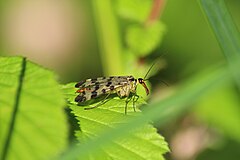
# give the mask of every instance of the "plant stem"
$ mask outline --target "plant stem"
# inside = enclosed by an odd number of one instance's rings
[[[121,50],[121,45],[117,21],[113,11],[112,4],[110,0],[94,0],[93,2],[92,0],[93,9],[95,20],[99,46],[100,50],[101,57],[103,69],[105,75],[114,75],[118,74],[119,75],[123,73]]]

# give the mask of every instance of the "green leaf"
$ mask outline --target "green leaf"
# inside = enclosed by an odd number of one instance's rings
[[[117,6],[117,13],[123,18],[138,22],[143,23],[148,17],[150,13],[153,1],[153,0],[118,0],[117,3],[116,8]]]
[[[238,67],[233,64],[238,64],[234,62],[240,60],[240,33],[237,29],[231,16],[225,4],[224,0],[200,0],[201,5],[206,16],[207,17],[210,24],[224,54],[228,62],[229,66],[233,73],[233,77],[235,78],[235,81],[238,86],[238,87],[240,91],[240,73],[238,72],[234,72],[235,68]]]
[[[129,122],[119,126],[117,128],[113,128],[107,131],[103,134],[97,138],[93,140],[88,140],[88,143],[83,143],[78,146],[74,146],[65,153],[60,159],[73,159],[77,157],[84,157],[89,151],[94,152],[99,148],[99,145],[108,144],[110,140],[114,140],[118,138],[122,137],[128,134],[130,130],[134,129],[148,122],[151,120],[155,122],[157,121],[159,126],[166,121],[175,117],[187,109],[189,109],[192,103],[197,100],[208,91],[215,88],[221,86],[224,82],[230,78],[228,73],[224,67],[219,67],[218,65],[218,69],[210,70],[202,76],[196,79],[192,79],[185,83],[182,87],[176,94],[161,101],[152,104],[148,106],[146,110],[144,111],[144,115],[133,117]]]
[[[126,41],[129,47],[132,51],[140,56],[145,56],[149,54],[158,46],[161,41],[165,31],[165,26],[163,23],[156,21],[147,26],[144,26],[136,24],[129,26],[127,30]]]
[[[115,97],[109,100],[105,103],[96,108],[89,110],[84,110],[84,108],[91,107],[89,106],[77,106],[73,100],[76,95],[75,93],[76,89],[73,88],[74,84],[72,83],[63,86],[65,94],[69,101],[69,105],[72,110],[72,112],[76,117],[79,122],[80,130],[75,133],[80,143],[86,142],[90,139],[94,139],[106,131],[115,128],[121,124],[127,123],[130,118],[137,116],[141,114],[137,108],[137,112],[134,112],[132,105],[132,100],[128,104],[128,110],[127,115],[124,114],[125,104],[125,100]],[[164,159],[163,154],[169,151],[167,144],[164,140],[164,138],[158,134],[156,130],[152,125],[146,123],[131,132],[128,136],[115,140],[111,140],[110,144],[106,146],[102,145],[98,151],[99,152],[91,152],[88,156],[94,159]],[[136,104],[139,105],[147,103],[140,97]],[[81,159],[85,159],[87,157],[78,157]],[[91,106],[95,106],[97,104],[95,103],[91,105]]]
[[[0,120],[1,125],[0,136],[0,151],[1,159],[45,159],[55,155],[63,151],[66,146],[67,138],[67,127],[63,108],[65,104],[63,100],[64,100],[58,85],[55,79],[55,75],[51,72],[21,57],[13,57],[9,58],[5,57],[0,57]]]

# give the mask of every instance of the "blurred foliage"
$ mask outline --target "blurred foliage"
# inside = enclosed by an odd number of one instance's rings
[[[119,75],[138,74],[136,76],[144,76],[137,73],[130,72],[134,69],[141,67],[146,71],[150,63],[144,62],[142,63],[138,61],[143,57],[150,54],[160,44],[165,28],[163,24],[159,22],[158,17],[158,12],[154,13],[157,19],[149,19],[152,13],[151,10],[156,9],[152,7],[153,3],[153,0],[148,0],[143,3],[139,0],[129,1],[112,1],[108,0],[103,3],[99,1],[93,1],[96,25],[96,28],[99,40],[100,50],[105,75]],[[115,6],[117,15],[113,14],[116,13],[110,5],[115,2]],[[122,23],[126,24],[120,28],[117,23]],[[129,61],[132,67],[123,67],[128,65]],[[133,54],[131,56],[128,54]],[[119,33],[123,33],[122,35]]]
[[[141,24],[145,22],[148,17],[150,12],[151,12],[151,9],[153,2],[152,0],[144,0],[146,1],[138,0],[130,0],[132,1],[124,0],[116,0],[116,9],[119,16],[130,21],[137,22]]]
[[[213,148],[207,149],[200,154],[196,159],[199,160],[212,160],[216,159],[217,160],[227,160],[225,159],[238,160],[240,156],[239,150],[240,146],[240,144],[238,142],[227,139],[223,143],[218,145],[217,147]]]
[[[158,61],[148,77],[151,77],[149,85],[154,96],[150,97],[153,102],[160,102],[148,108],[158,107],[167,103],[175,105],[167,115],[155,110],[156,117],[159,116],[160,124],[165,122],[164,126],[159,127],[160,130],[170,130],[175,132],[169,134],[169,132],[163,133],[172,148],[171,140],[178,134],[179,130],[187,128],[181,120],[178,113],[183,117],[194,114],[195,118],[200,121],[194,122],[212,128],[207,131],[212,133],[217,140],[215,149],[208,146],[203,146],[202,150],[195,154],[196,159],[222,159],[228,155],[237,155],[236,149],[239,145],[240,128],[239,93],[236,83],[239,83],[236,62],[231,62],[238,58],[230,58],[230,53],[234,54],[238,54],[240,50],[231,48],[234,46],[239,48],[238,30],[240,26],[240,8],[240,0],[234,0],[225,1],[227,9],[223,0],[202,0],[196,1],[180,0],[167,0],[165,6],[163,2],[156,15],[151,19],[154,8],[159,0],[105,0],[107,1],[94,0],[90,1],[82,0],[72,2],[75,6],[79,6],[79,10],[84,8],[84,13],[88,18],[86,35],[84,35],[84,42],[79,44],[79,48],[75,48],[74,54],[68,64],[61,64],[59,70],[64,71],[61,74],[60,81],[65,82],[77,81],[82,79],[107,75],[125,75],[132,74],[136,77],[143,77],[153,62]],[[201,85],[197,83],[195,86],[185,92],[181,92],[185,87],[205,78],[215,72],[209,68],[217,65],[220,71],[225,72],[225,68],[230,68],[235,76],[235,80],[230,81],[212,90],[211,86],[226,78],[231,78],[231,74],[227,74],[215,73],[215,80],[208,83],[207,79]],[[180,93],[173,98],[163,102],[158,101],[164,97],[167,97],[175,92]],[[1,38],[1,54],[6,53],[5,39]],[[160,83],[161,78],[168,82],[170,87],[163,87]],[[138,86],[138,94],[145,97],[144,90]],[[186,107],[178,109],[179,103],[185,98],[186,101],[180,103]],[[7,9],[6,3],[1,3],[1,7]],[[194,90],[199,90],[199,94],[193,95]],[[186,80],[194,75],[198,76],[188,81]],[[173,123],[176,121],[175,125],[167,125],[171,122]],[[119,134],[113,131],[113,137]],[[199,73],[206,69],[208,72]],[[212,28],[214,32],[209,28],[209,23]],[[197,97],[203,94],[202,99]],[[197,107],[194,109],[188,109],[191,107]],[[222,48],[224,55],[220,52]],[[205,18],[203,13],[207,13]],[[89,146],[94,143],[89,142]],[[220,145],[219,142],[225,141]],[[205,5],[204,9],[200,7]],[[178,87],[181,84],[182,88]],[[92,147],[85,147],[89,149]]]
[[[201,119],[206,122],[210,124],[209,125],[214,127],[219,129],[218,130],[222,133],[223,133],[230,138],[237,140],[240,144],[240,125],[239,127],[240,121],[240,103],[239,99],[237,95],[237,90],[231,85],[233,84],[224,84],[226,85],[220,87],[216,90],[214,90],[204,95],[204,98],[196,105],[198,106],[195,111],[197,115]]]
[[[232,72],[234,79],[235,77],[235,82],[238,86],[240,92],[240,75],[238,72],[234,72],[234,70],[234,69],[239,66],[234,66],[234,61],[240,59],[240,35],[238,30],[235,25],[234,21],[233,21],[229,12],[228,11],[224,1],[220,0],[209,1],[201,0],[201,4],[204,11],[213,30],[219,43],[222,50],[228,62],[228,67],[229,65],[230,70],[233,70]]]
[[[132,25],[127,28],[126,41],[130,49],[134,53],[141,57],[146,56],[154,50],[159,44],[161,40],[163,35],[163,31],[165,30],[165,26],[162,23],[156,22],[147,27],[136,25]]]

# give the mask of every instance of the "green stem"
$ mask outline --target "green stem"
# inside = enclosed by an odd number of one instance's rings
[[[117,21],[113,11],[111,0],[94,0],[93,2],[92,0],[93,9],[95,20],[99,46],[103,68],[105,75],[119,75],[123,73],[121,50],[121,45]]]

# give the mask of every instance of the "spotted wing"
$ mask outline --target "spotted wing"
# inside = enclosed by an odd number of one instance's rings
[[[135,79],[131,76],[114,76],[110,77],[101,77],[94,79],[88,79],[84,81],[79,82],[74,86],[77,88],[79,88],[80,93],[75,99],[75,101],[79,103],[87,101],[91,99],[93,99],[105,94],[112,93],[114,93],[116,89],[117,88],[122,87],[128,84],[129,80],[129,79],[133,80]]]
[[[124,86],[122,85],[118,85],[112,86],[106,87],[108,86],[101,85],[96,91],[94,87],[90,88],[92,89],[86,90],[84,91],[79,94],[75,99],[75,101],[79,103],[87,101],[92,99],[97,98],[102,95],[112,94],[115,93],[115,89]]]
[[[112,76],[110,77],[102,77],[91,79],[87,79],[79,82],[74,86],[77,88],[85,88],[94,86],[98,86],[99,84],[99,86],[104,85],[108,86],[113,85],[121,85],[122,83],[126,83],[130,80],[128,79],[134,80],[134,77],[132,76]]]

